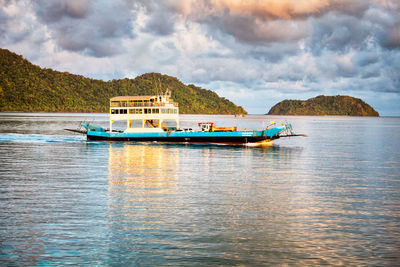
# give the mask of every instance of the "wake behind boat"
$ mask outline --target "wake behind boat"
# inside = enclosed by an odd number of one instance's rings
[[[273,123],[265,129],[257,131],[237,131],[237,127],[217,127],[213,122],[198,122],[199,130],[195,131],[191,128],[185,129],[179,129],[179,109],[178,104],[171,99],[171,95],[167,90],[166,94],[150,96],[118,96],[110,99],[110,114],[109,129],[105,129],[90,123],[81,122],[81,130],[69,130],[86,134],[88,140],[128,141],[141,142],[193,143],[226,144],[256,144],[254,145],[272,144],[273,140],[283,137],[296,136],[305,136],[293,134],[291,125],[286,123],[278,127]],[[115,121],[126,121],[126,129],[122,131],[117,131],[112,128]]]

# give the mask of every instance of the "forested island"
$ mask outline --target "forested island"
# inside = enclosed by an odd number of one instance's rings
[[[335,96],[327,96],[322,95],[306,100],[284,100],[275,105],[269,110],[268,115],[317,115],[321,116],[326,115],[355,116],[379,116],[379,113],[361,99],[348,96],[343,96],[339,95]]]
[[[22,57],[6,49],[0,49],[0,111],[48,112],[107,112],[109,107],[109,99],[115,96],[132,95],[153,95],[169,89],[174,100],[179,103],[180,113],[227,114],[248,114],[241,106],[236,105],[224,97],[220,97],[213,91],[200,88],[192,84],[186,85],[174,77],[157,73],[149,73],[139,76],[134,79],[122,79],[107,81],[98,80],[45,68],[34,65]]]

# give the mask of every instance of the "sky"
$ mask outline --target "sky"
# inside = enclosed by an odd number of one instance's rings
[[[400,116],[400,0],[142,0],[133,1],[125,0],[30,0],[0,0],[0,47],[13,51],[39,66],[104,80],[131,78],[149,72],[158,72],[176,77],[186,84],[193,84],[211,90],[243,107],[251,114],[264,114],[275,104],[285,99],[306,99],[320,95],[349,95],[363,99],[384,116]]]

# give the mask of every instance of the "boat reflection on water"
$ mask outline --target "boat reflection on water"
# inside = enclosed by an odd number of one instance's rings
[[[243,164],[255,164],[264,167],[273,168],[276,164],[280,165],[290,159],[293,153],[301,153],[301,148],[281,148],[276,146],[254,147],[240,147],[216,145],[203,145],[163,144],[121,143],[109,143],[109,161],[108,170],[110,191],[113,187],[117,187],[123,191],[133,191],[137,193],[137,189],[141,189],[143,194],[152,194],[167,193],[176,190],[179,177],[186,176],[209,176],[211,172],[215,175],[222,174],[227,171],[234,171]],[[224,165],[212,166],[220,161],[224,161]]]
[[[169,148],[164,146],[146,145],[137,144],[111,143],[109,146],[109,184],[111,187],[120,186],[125,186],[127,191],[130,191],[129,188],[143,188],[143,194],[154,193],[166,193],[170,187],[174,186],[176,182],[176,170],[179,163],[179,150]]]
[[[120,207],[121,209],[113,209],[113,213],[123,216],[137,215],[137,212],[143,212],[140,216],[152,216],[152,211],[156,211],[153,215],[157,217],[160,212],[175,212],[175,208],[181,205],[185,208],[185,201],[192,202],[198,199],[190,199],[202,193],[206,199],[208,194],[213,194],[213,190],[225,184],[229,187],[232,182],[238,182],[247,184],[254,179],[265,179],[261,174],[290,163],[292,153],[300,153],[299,149],[290,149],[275,147],[243,147],[171,144],[156,144],[124,143],[109,143],[108,185],[109,199],[113,208]],[[253,169],[259,177],[249,177],[249,169]],[[210,187],[209,191],[204,191],[205,186]]]
[[[120,201],[135,202],[136,208],[139,201],[145,201],[147,205],[164,204],[169,200],[175,202],[184,195],[188,193],[187,189],[197,185],[199,189],[205,183],[228,183],[233,180],[239,179],[247,183],[246,179],[265,179],[262,174],[268,175],[270,171],[291,164],[292,155],[301,153],[301,148],[259,147],[245,147],[197,145],[138,143],[119,143],[109,143],[109,149],[108,180],[110,196]],[[250,168],[260,177],[248,177]]]
[[[222,264],[249,263],[260,263],[268,260],[268,251],[281,247],[288,250],[293,249],[290,238],[286,241],[284,235],[290,232],[290,223],[281,223],[292,202],[291,195],[286,192],[291,190],[276,174],[276,170],[282,168],[284,164],[290,164],[293,155],[302,151],[298,149],[289,149],[276,147],[258,148],[223,146],[140,144],[129,143],[109,143],[108,213],[111,224],[111,240],[118,240],[118,249],[127,248],[122,253],[128,258],[136,254],[142,264],[147,263],[155,265],[161,264],[167,258],[174,259],[178,262],[200,262],[204,260]],[[256,262],[247,258],[250,252],[257,256]]]
[[[109,146],[109,165],[108,169],[109,177],[108,182],[109,202],[110,214],[120,223],[125,221],[128,225],[143,229],[138,224],[150,224],[143,228],[152,228],[155,224],[159,223],[160,215],[165,212],[165,201],[171,197],[167,196],[175,193],[177,184],[177,172],[179,161],[179,150],[175,148],[171,148],[163,146],[147,145],[127,143],[111,143]]]
[[[363,256],[368,256],[369,247],[380,247],[374,243],[377,239],[365,239],[355,247],[354,242],[362,240],[363,232],[359,229],[368,229],[370,220],[360,220],[357,209],[359,201],[354,186],[347,187],[341,173],[332,171],[328,177],[320,175],[327,170],[309,164],[314,156],[310,151],[294,147],[247,147],[163,144],[109,143],[108,188],[107,212],[109,223],[110,250],[119,250],[119,263],[136,263],[146,265],[163,265],[166,259],[177,265],[182,263],[220,265],[270,265],[284,262],[299,265],[357,265],[363,262]],[[372,217],[378,207],[370,206],[369,211]],[[355,230],[354,225],[360,226]]]

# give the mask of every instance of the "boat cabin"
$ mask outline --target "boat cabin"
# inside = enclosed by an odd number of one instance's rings
[[[199,125],[197,126],[199,126],[201,131],[204,132],[211,132],[213,127],[214,127],[214,123],[210,122],[201,122],[197,124]]]
[[[175,129],[179,128],[179,109],[178,104],[171,99],[171,94],[167,92],[163,95],[145,96],[118,96],[110,99],[110,132],[112,132],[113,123],[116,121],[126,120],[127,129],[123,132],[162,132],[172,129],[165,124],[166,121],[171,121],[175,122]]]
[[[202,122],[198,123],[198,127],[199,126],[201,131],[204,132],[233,132],[237,131],[237,127],[216,127],[214,123],[212,122]]]

